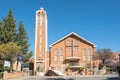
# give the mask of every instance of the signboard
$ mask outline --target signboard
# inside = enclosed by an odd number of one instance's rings
[[[4,61],[4,67],[10,67],[10,62],[8,61]]]

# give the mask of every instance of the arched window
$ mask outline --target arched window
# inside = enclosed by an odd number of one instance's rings
[[[86,62],[86,49],[84,48],[82,53],[83,55],[83,62]]]
[[[40,16],[40,26],[41,26],[43,22],[43,18],[41,14]]]
[[[67,47],[67,51],[70,51],[71,49],[71,47]]]
[[[67,46],[70,46],[71,44],[70,40],[67,40]]]
[[[78,51],[78,47],[73,48],[76,50],[74,51]]]
[[[74,46],[77,46],[78,45],[78,41],[76,40],[73,41]]]
[[[63,61],[63,49],[61,47],[60,52],[60,62],[62,65]]]
[[[91,62],[92,56],[91,49],[89,47],[88,52],[88,62]]]
[[[54,50],[54,62],[57,63],[58,61],[58,49],[56,47]]]
[[[46,16],[42,15],[42,25],[46,24],[45,23],[45,17]]]
[[[40,14],[38,14],[38,20],[37,21],[39,26],[40,24]]]

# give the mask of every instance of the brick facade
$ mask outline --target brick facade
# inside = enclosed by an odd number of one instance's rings
[[[50,48],[50,65],[51,69],[56,69],[63,72],[64,73],[69,75],[80,74],[93,74],[89,72],[91,71],[89,70],[93,69],[93,61],[92,57],[95,53],[95,45],[89,42],[82,38],[78,35],[75,33],[70,33],[69,35],[63,38],[57,42],[52,44]],[[61,53],[61,49],[62,51],[62,56]],[[57,54],[57,55],[54,54],[58,53]],[[56,60],[54,59],[57,58]]]

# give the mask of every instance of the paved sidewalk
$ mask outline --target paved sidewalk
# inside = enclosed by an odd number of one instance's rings
[[[11,80],[120,80],[120,76],[119,78],[118,75],[97,75],[91,76],[92,75],[88,76],[59,76],[55,77],[49,76],[42,76],[44,77],[38,76],[32,76],[22,77],[15,79],[8,79]]]

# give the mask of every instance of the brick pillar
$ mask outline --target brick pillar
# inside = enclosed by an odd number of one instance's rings
[[[3,76],[3,80],[7,80],[7,76],[8,72],[6,71],[4,71]]]

